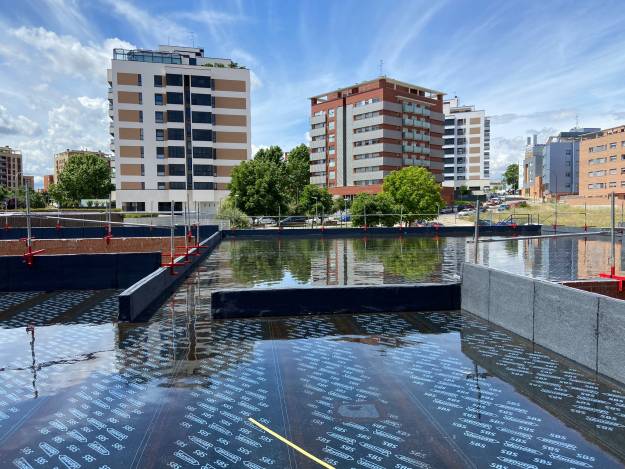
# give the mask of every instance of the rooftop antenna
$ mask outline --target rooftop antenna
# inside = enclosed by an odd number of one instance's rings
[[[194,33],[195,32],[191,31],[192,45],[192,47],[195,47],[194,42]]]
[[[578,114],[576,114],[576,123],[575,128],[578,129],[579,129],[579,121]]]
[[[382,59],[381,58],[379,64],[380,76],[384,76],[384,63]]]

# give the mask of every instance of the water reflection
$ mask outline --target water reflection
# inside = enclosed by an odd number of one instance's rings
[[[207,272],[204,282],[214,286],[288,286],[309,284],[334,285],[457,281],[462,263],[472,257],[471,245],[467,245],[467,237],[405,237],[326,239],[293,239],[225,240],[206,262]],[[609,267],[609,241],[605,239],[562,238],[554,239],[509,241],[481,244],[479,259],[481,264],[533,277],[554,280],[564,280],[595,277]],[[617,243],[617,257],[622,271],[621,246]]]

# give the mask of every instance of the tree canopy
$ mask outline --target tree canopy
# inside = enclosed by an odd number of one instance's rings
[[[363,193],[356,196],[353,200],[350,212],[353,226],[364,226],[362,225],[375,226],[379,225],[388,226],[393,226],[400,218],[397,212],[397,208],[388,195],[382,193],[374,195]]]
[[[512,187],[514,190],[518,189],[519,177],[519,165],[515,163],[507,166],[506,170],[503,174],[503,179],[507,185]]]
[[[332,208],[332,196],[325,188],[321,188],[315,185],[310,184],[305,186],[300,197],[300,207],[307,214],[312,215],[316,213],[320,215],[330,213]]]
[[[235,207],[241,210],[246,214],[251,216],[276,215],[286,212],[287,202],[284,189],[286,172],[283,164],[263,157],[249,161],[244,161],[233,169],[231,177],[230,190],[230,197]]]
[[[309,184],[309,157],[308,148],[303,144],[294,148],[284,160],[282,148],[277,146],[261,149],[255,154],[254,159],[242,163],[234,168],[232,174],[232,180],[229,187],[231,192],[230,196],[235,207],[241,210],[249,216],[278,215],[278,209],[281,214],[295,213],[300,211],[299,203],[305,186]]]
[[[444,207],[445,203],[441,196],[441,188],[430,171],[422,167],[411,166],[392,172],[384,179],[383,192],[398,209],[408,216],[403,217],[408,221],[435,219],[439,208]]]
[[[272,162],[278,164],[282,162],[283,158],[283,151],[279,146],[275,145],[267,148],[262,148],[258,150],[254,156],[254,160],[264,160]]]
[[[49,191],[52,198],[56,201],[64,206],[78,206],[81,199],[101,199],[108,198],[114,187],[111,181],[111,169],[108,161],[93,154],[89,153],[81,153],[73,156],[68,160],[59,176],[57,183],[52,185]]]

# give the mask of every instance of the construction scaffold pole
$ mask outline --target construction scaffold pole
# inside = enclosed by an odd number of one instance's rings
[[[610,263],[610,271],[612,276],[616,275],[615,274],[615,245],[616,241],[615,234],[615,193],[616,192],[612,191],[611,196],[611,240]]]
[[[479,196],[476,200],[476,215],[475,220],[474,243],[474,264],[478,264],[478,259],[479,237],[479,208],[480,210]]]

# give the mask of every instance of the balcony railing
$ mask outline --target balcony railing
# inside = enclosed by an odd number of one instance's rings
[[[175,64],[182,64],[182,57],[180,54],[174,53],[159,52],[146,50],[136,50],[114,49],[114,60],[133,61],[154,63]]]

